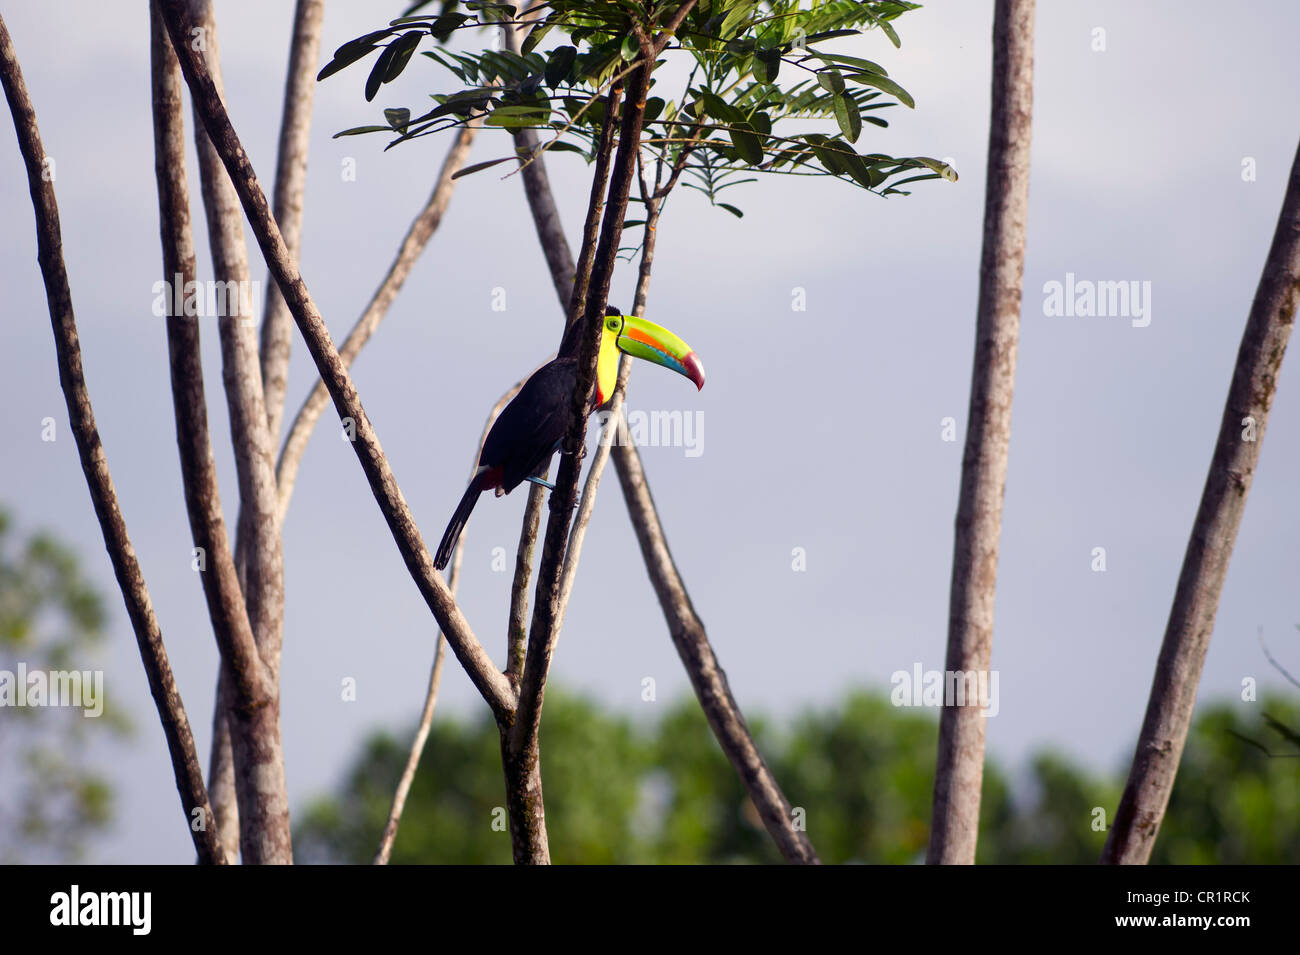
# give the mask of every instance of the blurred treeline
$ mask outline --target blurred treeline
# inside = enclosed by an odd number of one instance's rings
[[[656,721],[639,721],[551,689],[544,709],[542,771],[550,847],[556,863],[773,863],[781,861],[692,698],[667,707]],[[805,714],[781,732],[760,718],[751,727],[824,862],[914,863],[923,860],[927,840],[938,721],[930,713],[894,708],[883,694],[858,692],[832,709]],[[1300,724],[1300,707],[1282,698],[1223,704],[1204,707],[1194,725],[1152,861],[1159,863],[1300,863],[1300,746],[1285,736]],[[392,857],[393,863],[509,863],[509,834],[501,830],[503,795],[497,731],[489,718],[466,723],[438,716],[405,809]],[[1122,787],[1122,772],[1106,777],[1090,774],[1059,753],[1042,752],[1013,775],[991,758],[984,774],[980,863],[1095,863]],[[294,855],[302,862],[368,863],[374,855],[410,739],[383,732],[374,734],[354,761],[339,792],[299,809]]]
[[[692,698],[648,707],[650,718],[637,720],[552,688],[547,694],[542,733],[542,770],[551,856],[560,863],[760,863],[781,861]],[[780,729],[760,718],[751,722],[760,746],[825,862],[920,862],[927,842],[937,728],[934,712],[892,707],[885,693],[857,692],[831,708],[805,714]],[[1275,697],[1202,707],[1193,727],[1152,861],[1187,863],[1300,863],[1300,704]],[[115,816],[114,795],[103,764],[127,729],[123,715],[111,706],[100,720],[85,720],[77,709],[0,707],[0,863],[78,860]],[[508,863],[512,855],[504,821],[498,734],[489,717],[467,722],[437,715],[391,858],[394,863]],[[986,766],[979,861],[991,863],[1093,863],[1098,857],[1127,766],[1106,777],[1089,773],[1060,753],[1042,752],[1012,775],[992,757]],[[0,670],[87,668],[105,641],[106,607],[70,549],[45,533],[18,534],[6,509],[0,507]],[[339,792],[297,808],[296,855],[299,861],[369,862],[374,855],[410,740],[380,731],[355,756]]]

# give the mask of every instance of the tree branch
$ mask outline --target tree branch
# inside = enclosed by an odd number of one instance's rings
[[[792,809],[756,746],[722,668],[708,640],[707,633],[692,604],[671,555],[635,445],[619,443],[613,447],[613,459],[645,563],[669,627],[670,634],[713,733],[738,774],[765,825],[786,861],[811,865],[819,860],[805,832],[795,827]]]
[[[991,658],[999,540],[1009,441],[1022,289],[1032,126],[1034,0],[998,0],[994,9],[992,95],[983,246],[970,403],[954,541],[946,664],[948,672],[988,673]],[[928,862],[932,864],[974,864],[977,843],[987,715],[979,700],[942,708]]]
[[[289,254],[296,262],[300,252],[306,174],[312,114],[324,10],[324,0],[297,0],[286,81],[279,142],[273,213],[282,231]],[[261,367],[269,434],[272,449],[278,441],[281,428],[293,331],[291,318],[276,284],[268,276],[261,334]]]
[[[511,591],[511,599],[507,635],[507,662],[506,673],[517,692],[525,661],[527,640],[528,587],[532,572],[532,558],[539,528],[542,508],[545,502],[545,488],[535,484],[529,484],[529,493],[521,528],[520,538],[516,553],[516,566]]]
[[[236,562],[246,575],[245,596],[251,625],[261,654],[277,687],[283,613],[283,558],[276,516],[276,487],[251,301],[247,301],[243,290],[251,288],[243,228],[238,199],[214,147],[197,117],[197,103],[195,137],[215,280],[238,285],[237,314],[218,317],[225,387],[240,494],[240,510],[237,528]],[[219,47],[211,0],[188,0],[191,20],[199,28],[217,95],[222,98]]]
[[[463,167],[481,123],[481,118],[460,130],[445,158],[432,192],[424,207],[412,222],[387,273],[340,348],[339,354],[345,366],[349,368],[375,332],[440,223],[455,188],[454,175]],[[329,391],[319,378],[296,416],[281,451],[277,467],[278,503],[278,521],[282,524],[293,492],[300,463],[312,433],[329,400]]]
[[[613,445],[612,451],[625,498],[651,579],[657,591],[669,630],[716,738],[738,773],[760,815],[786,859],[795,862],[817,862],[816,854],[804,833],[795,829],[789,805],[756,747],[707,637],[703,624],[695,614],[684,585],[669,555],[663,530],[647,485],[636,446],[629,438]],[[684,155],[674,167],[669,183],[655,192],[656,200],[665,198],[685,167]],[[569,315],[574,318],[581,313],[576,304],[586,301],[585,288],[573,297]],[[635,307],[644,309],[646,281],[639,278]],[[589,268],[589,257],[580,255],[578,283]],[[588,231],[594,251],[597,227],[588,220]],[[648,278],[649,261],[643,258],[642,268]],[[565,281],[577,290],[573,278]],[[626,380],[620,368],[620,380]],[[615,114],[611,107],[606,116]]]
[[[597,148],[587,215],[584,225],[576,274],[565,276],[556,273],[554,277],[558,288],[561,281],[567,281],[570,292],[565,317],[566,329],[581,318],[589,292],[591,276],[604,208],[604,201],[608,183],[610,162],[613,155],[617,113],[621,102],[622,86],[614,85],[606,96],[606,114]],[[539,232],[538,239],[544,248],[556,239]],[[562,234],[557,241],[564,243],[567,252],[567,244]],[[559,297],[562,304],[567,300],[562,292]]]
[[[245,741],[256,764],[243,773],[239,754],[235,753],[236,791],[240,804],[241,842],[246,860],[289,864],[292,860],[287,795],[279,721],[279,671],[283,618],[283,560],[281,539],[275,519],[276,494],[271,443],[264,400],[242,218],[235,192],[196,114],[195,139],[215,280],[236,289],[234,314],[230,314],[230,294],[227,290],[227,313],[218,317],[223,375],[240,496],[234,560],[243,586],[248,619],[265,667],[273,719],[259,713],[260,737]],[[218,96],[222,95],[218,36],[211,0],[189,0],[191,19],[201,32],[191,35],[193,44],[207,51]],[[262,803],[251,816],[244,802],[250,798]],[[262,844],[251,856],[247,845],[250,839]],[[238,748],[241,734],[232,731],[232,743]]]
[[[624,399],[631,368],[631,359],[625,355],[620,357],[618,375],[597,450],[590,467],[570,533],[562,573],[556,628],[561,629],[574,581],[587,527],[593,514],[597,491],[614,442],[628,437],[622,427]],[[646,212],[639,269],[632,314],[639,317],[644,315],[657,235],[657,228],[663,199],[649,188],[645,180],[638,150],[638,176],[642,199],[646,206]]]
[[[517,153],[523,157],[536,157],[522,169],[523,184],[538,236],[546,236],[549,241],[542,242],[552,280],[558,283],[564,275],[573,275],[575,267],[564,234],[563,227],[550,185],[549,178],[544,161],[537,151],[539,144],[535,131],[529,128],[519,128],[513,132]],[[522,38],[529,24],[540,10],[532,9],[524,14],[519,23],[503,25],[502,30],[507,48],[516,55],[520,53]],[[566,286],[555,285],[557,295],[562,302],[572,291],[572,283]]]
[[[1149,700],[1127,783],[1101,858],[1102,863],[1146,864],[1166,809],[1191,722],[1199,680],[1207,652],[1230,559],[1259,456],[1280,369],[1300,301],[1300,151],[1298,147],[1273,238],[1242,337],[1214,451],[1182,566],[1156,669]]]
[[[578,357],[578,380],[572,397],[562,459],[550,505],[531,628],[520,685],[519,706],[513,725],[502,736],[502,752],[507,778],[507,799],[516,863],[549,863],[539,765],[538,737],[545,684],[558,636],[556,624],[564,553],[571,515],[576,502],[578,480],[594,383],[600,334],[635,168],[652,60],[631,73],[601,232],[592,270],[591,289],[584,302],[582,347]]]
[[[27,171],[36,224],[39,263],[46,292],[56,350],[60,380],[81,465],[119,587],[121,591],[167,743],[175,779],[198,858],[205,863],[226,863],[226,857],[218,838],[192,734],[143,576],[122,516],[85,381],[71,293],[62,252],[61,228],[53,185],[46,173],[45,156],[35,115],[8,29],[0,16],[0,80],[13,117],[17,140]]]
[[[407,762],[397,788],[379,849],[373,863],[380,865],[388,863],[407,796],[417,770],[420,758],[428,736],[437,699],[445,654],[446,639],[440,629],[424,706]],[[470,479],[476,473],[480,454],[489,431],[501,411],[518,392],[523,385],[519,382],[504,394],[489,412],[471,462]],[[454,549],[448,585],[449,593],[454,596],[457,590],[464,553],[465,533],[463,529]]]
[[[237,702],[229,685],[224,689],[227,705],[237,705],[245,712],[259,711],[258,727],[244,719],[239,725],[256,734],[242,742],[240,751],[246,755],[259,750],[260,711],[275,703],[263,664],[258,653],[225,528],[214,458],[208,430],[198,318],[175,313],[169,300],[167,327],[170,374],[184,494],[204,593],[222,657],[238,676]],[[154,7],[151,17],[151,45],[155,158],[165,281],[184,290],[195,279],[195,261],[185,168],[182,109],[183,82],[163,26]],[[218,830],[227,854],[236,859],[239,851],[238,813],[235,805],[235,766],[230,762],[229,795],[224,803],[214,800]],[[258,773],[257,765],[241,765],[238,773],[247,781]],[[261,820],[256,828],[287,826],[287,820]],[[256,800],[256,793],[246,789],[245,800]],[[250,817],[261,819],[261,811],[253,810]]]
[[[167,27],[198,111],[232,179],[258,243],[333,400],[341,418],[351,418],[357,426],[354,447],[377,501],[409,571],[463,666],[499,721],[514,718],[515,697],[503,673],[495,668],[438,575],[347,370],[294,263],[290,259],[255,174],[222,103],[205,60],[188,46],[188,21],[182,0],[160,0]]]

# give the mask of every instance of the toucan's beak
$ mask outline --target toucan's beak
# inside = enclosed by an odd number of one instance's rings
[[[696,354],[687,344],[669,330],[638,317],[623,315],[623,328],[616,341],[617,347],[626,354],[662,365],[686,377],[696,384],[698,389],[702,389],[705,379],[703,366]]]

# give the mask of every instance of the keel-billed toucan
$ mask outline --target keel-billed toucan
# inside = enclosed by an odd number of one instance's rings
[[[555,358],[532,374],[494,422],[484,442],[477,469],[447,527],[436,554],[435,565],[440,570],[446,566],[460,534],[481,493],[494,488],[498,496],[508,493],[525,480],[541,481],[552,455],[558,450],[566,430],[573,393],[577,385],[583,321],[571,324]],[[618,309],[610,307],[603,322],[592,411],[611,400],[617,379],[619,351],[660,364],[686,377],[702,389],[704,381],[704,367],[689,346],[670,331],[638,317],[621,315]]]

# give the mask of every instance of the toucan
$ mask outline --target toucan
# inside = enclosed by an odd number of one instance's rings
[[[567,330],[555,358],[534,372],[500,413],[484,441],[477,468],[444,533],[435,558],[435,567],[444,570],[460,535],[481,493],[493,488],[498,496],[508,493],[525,480],[554,489],[543,477],[553,454],[560,448],[568,422],[569,409],[578,378],[578,365],[584,322],[576,321]],[[617,308],[609,307],[603,321],[591,411],[610,402],[617,381],[619,352],[660,364],[686,377],[702,389],[705,379],[703,366],[693,350],[671,331],[641,318],[621,314]]]

